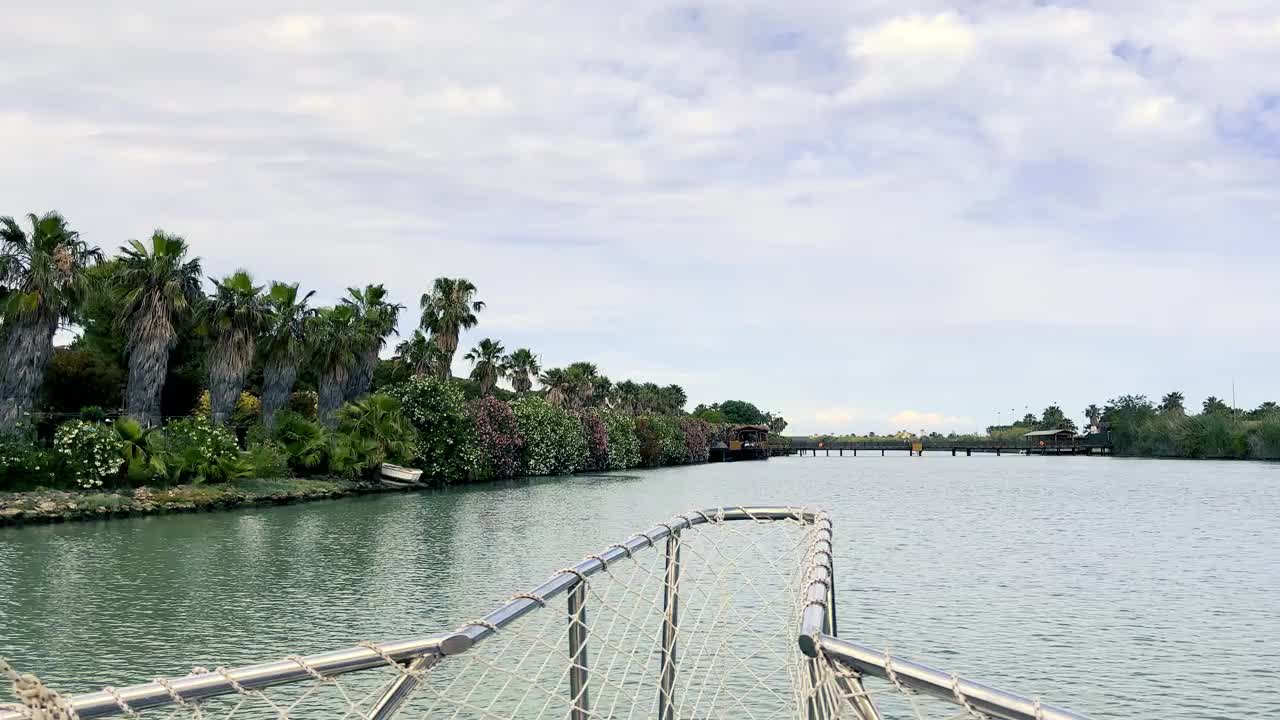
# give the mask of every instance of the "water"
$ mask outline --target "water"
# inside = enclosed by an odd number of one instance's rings
[[[1221,718],[1280,717],[1280,465],[1092,458],[934,457],[801,458],[531,481],[431,493],[389,495],[264,509],[0,530],[0,654],[65,691],[78,692],[187,672],[192,666],[228,666],[345,646],[355,641],[430,633],[480,615],[564,565],[683,510],[726,504],[803,504],[828,508],[836,524],[841,635],[1104,718]]]

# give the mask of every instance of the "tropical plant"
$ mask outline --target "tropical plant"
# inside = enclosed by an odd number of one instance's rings
[[[247,459],[243,458],[234,436],[226,429],[201,418],[185,418],[168,423],[163,429],[162,441],[157,444],[157,451],[168,473],[168,481],[175,484],[187,482],[195,484],[218,482],[251,475],[253,470]]]
[[[31,232],[26,232],[12,217],[0,217],[0,346],[4,347],[0,362],[0,433],[13,433],[23,415],[33,410],[53,348],[53,337],[60,324],[75,320],[89,290],[89,269],[102,259],[101,251],[83,241],[60,214],[50,212],[42,216],[28,215]]]
[[[561,368],[550,368],[545,371],[539,379],[544,388],[546,401],[555,407],[562,408],[569,404],[574,392],[574,382],[565,369]]]
[[[461,330],[474,328],[478,322],[477,313],[483,310],[485,303],[474,299],[477,287],[465,278],[442,278],[435,279],[431,292],[422,295],[420,302],[422,313],[421,326],[423,330],[429,332],[440,353],[435,369],[438,378],[447,380],[451,372],[452,360],[456,351]]]
[[[416,376],[404,384],[387,389],[387,393],[400,400],[402,412],[418,432],[418,448],[415,466],[423,470],[426,476],[442,483],[462,482],[471,478],[478,464],[472,421],[467,414],[462,391],[451,382],[423,376]]]
[[[342,300],[342,304],[350,308],[354,317],[353,334],[348,340],[353,346],[355,360],[348,376],[345,398],[349,401],[363,397],[369,393],[379,353],[385,345],[387,335],[395,334],[399,315],[404,306],[387,302],[388,292],[382,284],[371,284],[362,289],[353,287],[348,288],[348,297]]]
[[[59,426],[55,433],[54,448],[60,459],[63,472],[81,489],[101,489],[108,481],[116,478],[124,461],[123,446],[115,431],[107,423],[90,423],[73,419]]]
[[[463,357],[474,365],[470,377],[479,383],[481,397],[490,395],[500,376],[504,374],[506,370],[504,363],[504,348],[500,343],[486,337]]]
[[[307,342],[308,319],[316,312],[306,305],[316,291],[311,291],[299,297],[299,285],[273,282],[266,296],[267,323],[262,343],[263,361],[262,414],[264,424],[269,428],[273,426],[276,413],[286,407],[295,384]]]
[[[598,381],[602,379],[595,364],[587,362],[576,362],[569,365],[564,371],[567,383],[565,391],[570,406],[576,409],[587,407],[591,402]]]
[[[435,362],[439,357],[439,348],[421,329],[415,329],[411,336],[397,345],[395,349],[396,359],[413,369],[413,374],[428,374],[435,375]]]
[[[676,418],[662,415],[642,415],[635,418],[636,434],[639,445],[641,464],[647,467],[682,464],[687,461],[688,452],[683,433]]]
[[[516,417],[508,404],[492,397],[483,397],[469,405],[468,411],[473,423],[473,430],[479,458],[478,476],[483,479],[494,478],[510,478],[519,474],[521,467],[521,454],[524,443],[518,427]]]
[[[372,394],[344,406],[338,413],[339,424],[333,435],[333,444],[330,453],[330,471],[340,475],[374,475],[382,463],[389,462],[403,463],[411,460],[416,455],[415,428],[402,414],[400,400],[384,394]]]
[[[1203,403],[1202,413],[1207,415],[1218,414],[1231,414],[1231,408],[1222,400],[1214,396],[1209,396]]]
[[[188,246],[183,238],[156,229],[147,245],[133,239],[123,248],[110,282],[119,302],[120,312],[118,320],[128,336],[127,347],[129,370],[126,398],[126,413],[145,426],[159,426],[161,417],[161,394],[168,368],[169,354],[175,344],[181,327],[193,317],[203,299],[200,287],[201,267],[199,258],[188,259]]]
[[[325,427],[332,428],[337,422],[336,413],[343,403],[348,386],[349,377],[358,360],[357,349],[350,340],[357,331],[357,318],[352,307],[346,304],[330,308],[324,308],[309,319],[307,331],[311,348],[311,357],[319,378],[318,418]]]
[[[774,434],[781,434],[789,424],[787,420],[782,416],[769,413],[769,417],[768,424],[770,432]]]
[[[573,473],[587,465],[589,451],[581,423],[566,411],[539,397],[527,395],[514,400],[511,405],[520,433],[524,440],[522,459],[523,475],[548,475]]]
[[[608,470],[620,470],[638,467],[641,463],[639,442],[636,433],[636,425],[634,416],[621,411],[606,411],[599,414],[605,425],[608,437]]]
[[[1164,395],[1159,408],[1161,412],[1177,414],[1185,414],[1185,409],[1184,405],[1185,397],[1181,392],[1174,391]]]
[[[92,405],[115,409],[120,407],[125,379],[124,367],[113,358],[91,348],[76,346],[55,348],[44,375],[41,391],[41,406],[48,412],[73,413],[85,406]]]
[[[1090,426],[1096,426],[1100,423],[1102,416],[1102,410],[1095,404],[1090,404],[1084,411],[1085,416]]]
[[[541,371],[538,357],[528,348],[519,348],[511,353],[505,360],[504,364],[506,369],[507,376],[517,394],[528,392],[532,387],[533,382],[538,376]]]
[[[155,477],[165,477],[169,474],[163,458],[161,437],[159,429],[144,427],[133,418],[122,418],[113,425],[120,447],[120,452],[124,462],[125,475],[132,483],[141,484]]]
[[[257,336],[265,328],[268,318],[268,310],[262,291],[264,287],[254,285],[252,276],[246,270],[239,270],[219,280],[212,280],[215,290],[212,296],[204,303],[201,315],[211,339],[211,345],[208,352],[208,376],[212,422],[223,426],[229,421],[253,361]]]
[[[329,449],[329,440],[327,432],[319,423],[312,421],[297,413],[289,410],[282,410],[277,413],[274,426],[271,430],[271,440],[283,450],[288,466],[298,472],[314,471],[323,468],[327,460]]]
[[[233,410],[228,420],[229,424],[236,428],[246,428],[257,424],[261,418],[262,405],[260,399],[247,391],[242,391],[239,395]],[[191,415],[204,418],[212,419],[211,400],[211,393],[206,390],[201,393]]]

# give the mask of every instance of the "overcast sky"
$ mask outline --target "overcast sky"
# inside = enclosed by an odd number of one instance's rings
[[[1240,406],[1279,398],[1280,2],[972,2],[753,0],[689,5],[660,2],[216,2],[5,2],[0,40],[0,215],[59,209],[90,241],[111,249],[158,226],[186,236],[212,275],[247,266],[261,280],[299,281],[329,303],[347,286],[381,281],[407,306],[402,333],[416,326],[418,295],[439,275],[469,277],[488,306],[462,348],[488,336],[537,351],[547,366],[590,359],[611,377],[683,384],[693,404],[740,397],[787,416],[794,431],[970,430],[1057,401],[1078,421],[1085,405],[1123,393],[1185,392],[1195,406],[1209,393],[1229,398],[1234,377]]]

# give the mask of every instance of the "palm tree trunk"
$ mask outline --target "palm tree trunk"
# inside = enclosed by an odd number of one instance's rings
[[[228,423],[234,411],[245,383],[252,359],[253,343],[251,337],[241,331],[218,337],[208,355],[211,414],[214,424],[223,425]]]
[[[157,301],[152,301],[146,311],[148,317],[140,319],[131,333],[128,363],[129,371],[126,392],[126,414],[145,427],[155,427],[162,424],[161,405],[162,392],[167,375],[169,355],[174,343],[175,333],[166,316],[164,308]]]
[[[355,367],[350,372],[346,386],[346,393],[345,398],[347,402],[357,400],[369,394],[372,384],[373,377],[378,359],[378,349],[374,348],[362,352],[358,355]]]
[[[8,434],[14,432],[25,415],[33,411],[42,383],[44,371],[52,354],[52,340],[57,328],[57,317],[47,318],[37,316],[21,318],[8,329],[4,337],[4,361],[0,371],[0,433]]]
[[[323,370],[319,389],[318,416],[320,421],[325,427],[332,428],[336,426],[337,422],[336,414],[343,404],[345,392],[348,384],[349,370],[343,365]]]
[[[441,352],[442,357],[436,370],[439,379],[447,381],[452,378],[452,361],[457,349],[458,342],[458,338],[456,334],[440,334],[435,336],[435,340]]]
[[[276,413],[286,407],[296,381],[299,363],[297,359],[281,357],[270,357],[265,364],[264,369],[262,404],[263,423],[268,428],[273,428]]]

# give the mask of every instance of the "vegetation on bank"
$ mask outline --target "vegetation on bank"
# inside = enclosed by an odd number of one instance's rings
[[[422,323],[389,359],[379,359],[403,309],[380,284],[353,289],[333,307],[311,307],[312,294],[289,282],[258,285],[246,270],[212,280],[212,292],[204,294],[202,265],[182,237],[158,230],[145,242],[130,241],[111,259],[85,241],[57,213],[27,217],[27,225],[0,217],[0,490],[40,487],[91,491],[232,483],[255,477],[328,477],[352,480],[374,477],[383,462],[423,468],[427,480],[440,484],[506,477],[705,462],[715,430],[705,419],[687,416],[683,388],[631,381],[613,382],[588,361],[546,370],[529,347],[507,352],[499,341],[485,337],[463,356],[473,366],[469,379],[453,378],[451,368],[463,331],[476,327],[485,304],[465,278],[437,278],[421,297]],[[742,401],[728,401],[703,410],[716,422],[769,422],[781,428],[786,423]],[[70,348],[53,348],[54,333],[71,325],[81,332]]]

